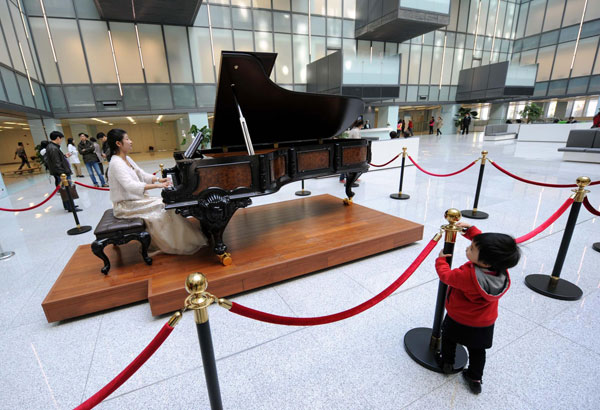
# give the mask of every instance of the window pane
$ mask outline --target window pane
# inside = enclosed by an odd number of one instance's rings
[[[263,8],[270,9],[271,7],[271,0],[252,0],[252,4],[254,8]]]
[[[151,107],[153,110],[164,109],[169,109],[173,108],[172,98],[171,94],[171,90],[169,85],[148,85],[148,90]]]
[[[0,73],[2,74],[2,78],[8,95],[8,100],[9,102],[21,105],[23,104],[19,91],[15,74],[11,71],[3,67],[0,67]]]
[[[354,35],[355,27],[355,22],[352,20],[343,20],[343,37],[352,38],[354,38],[355,34]]]
[[[458,78],[462,63],[462,60],[464,56],[464,49],[460,48],[462,49],[455,49],[453,64],[451,84],[456,85],[454,84],[458,84]]]
[[[47,87],[47,92],[51,106],[53,112],[66,112],[67,108],[62,89],[61,87]]]
[[[295,35],[293,38],[294,74],[294,83],[306,83],[306,66],[309,62],[308,36],[299,35]]]
[[[165,38],[167,54],[171,76],[171,81],[175,83],[179,82],[184,83],[189,83],[193,82],[192,78],[190,58],[190,53],[188,47],[188,41],[185,27],[171,26],[163,26]],[[230,41],[229,51],[233,48]],[[214,30],[218,31],[222,30]]]
[[[273,52],[273,42],[271,33],[257,32],[255,34],[255,47],[256,51],[265,52]]]
[[[252,19],[251,10],[247,8],[232,8],[233,22],[235,29],[239,29],[252,30]]]
[[[39,58],[45,81],[49,84],[56,84],[60,83],[57,69],[52,52],[47,34],[46,27],[43,18],[30,17],[29,21],[34,40],[37,47],[37,51]],[[5,62],[5,64],[10,65],[10,64]]]
[[[577,50],[575,59],[571,75],[571,77],[584,76],[589,75],[591,72],[594,59],[598,43],[598,37],[593,37],[580,40]]]
[[[14,30],[13,27],[8,7],[7,2],[0,1],[0,23],[3,29],[6,40],[11,57],[13,62],[13,66],[15,69],[24,73],[25,71]],[[1,35],[0,40],[2,40]],[[10,66],[10,62],[8,65]]]
[[[77,14],[78,18],[91,19],[100,19],[97,9],[95,5],[94,0],[74,0],[75,7]],[[44,1],[45,5],[47,3]]]
[[[83,41],[88,58],[92,62],[89,66],[93,83],[117,83],[117,79],[113,61],[112,53],[109,40],[107,26],[104,21],[82,21],[80,24]]]
[[[273,12],[274,24],[274,31],[278,32],[289,33],[291,32],[291,13],[287,13]]]
[[[571,63],[575,45],[575,41],[558,45],[556,54],[554,62],[554,66],[552,74],[552,79],[557,79],[566,78],[569,76],[570,68]]]
[[[529,51],[524,52],[521,54],[521,58],[520,65],[525,65],[534,64],[536,56],[537,50],[531,50]]]
[[[216,68],[218,77],[220,72],[221,56],[221,51],[228,51],[233,49],[232,38],[232,31],[223,29],[213,29],[213,42],[215,57]]]
[[[273,9],[280,10],[290,10],[290,0],[273,0]]]
[[[295,12],[308,13],[308,0],[294,0],[290,3],[292,3],[292,10]]]
[[[278,83],[293,83],[292,64],[292,59],[291,36],[287,34],[275,34],[275,49],[278,50],[278,55],[276,61],[275,61],[276,77]]]
[[[216,86],[212,85],[205,85],[203,86],[196,86],[196,96],[199,107],[212,107],[215,105],[216,91]]]
[[[564,13],[564,19],[563,17],[562,27],[564,27],[575,24],[579,24],[581,19],[582,14],[585,0],[568,0],[566,3],[566,7]],[[587,3],[594,3],[592,1]]]
[[[43,96],[40,85],[38,83],[34,82],[33,81],[33,85],[35,93],[34,98],[36,107],[41,110],[48,110],[44,102]]]
[[[299,34],[308,34],[308,16],[296,14],[292,15],[293,28],[293,32]]]
[[[69,108],[69,111],[76,112],[80,112],[95,111],[95,106],[93,98],[92,91],[90,86],[65,86],[64,89]]]
[[[173,96],[175,105],[175,108],[195,108],[195,91],[194,86],[190,85],[172,85],[173,92]]]
[[[144,63],[145,68],[146,80],[149,83],[169,83],[169,76],[166,59],[162,31],[160,25],[142,24],[138,24],[138,30]]]
[[[28,40],[23,25],[21,18],[21,14],[18,8],[13,3],[9,3],[13,21],[15,22],[15,27],[17,34],[17,39],[20,43],[24,58],[25,58],[26,66],[29,71],[30,77],[34,79],[37,79],[36,67],[35,67],[28,44]],[[22,58],[20,54],[19,58]]]
[[[231,28],[231,22],[229,10],[229,7],[211,6],[210,9],[210,20],[212,24],[212,27],[217,28]]]
[[[356,0],[344,0],[344,17],[352,19],[356,19]]]
[[[251,0],[232,0],[232,4],[233,6],[246,7],[251,7]]]
[[[442,59],[443,47],[434,47],[433,52],[433,59],[431,69],[431,77],[430,84],[439,84],[440,80],[442,64]]]
[[[209,32],[207,28],[190,27],[189,29],[194,77],[196,83],[214,83],[215,81],[210,47],[206,46],[210,44],[210,39]]]
[[[537,59],[538,66],[538,70],[537,74],[536,81],[546,81],[550,79],[550,75],[552,67],[552,63],[554,58],[555,46],[548,46],[550,47],[540,48]]]
[[[547,8],[543,28],[544,31],[552,30],[560,27],[565,3],[565,0],[548,0]]]
[[[137,39],[133,23],[119,23],[111,22],[110,26],[121,83],[143,83],[144,81],[137,43]]]
[[[324,15],[326,14],[326,0],[310,0],[311,13],[313,14]]]
[[[586,112],[586,116],[589,117],[593,117],[597,112],[598,99],[596,98],[594,99],[590,99],[588,102],[588,104]]]
[[[126,110],[145,110],[149,109],[149,102],[147,93],[145,85],[123,85],[123,102]]]
[[[515,16],[515,11],[516,5],[510,2],[507,6],[507,10],[505,19],[504,32],[503,37],[508,38],[513,38],[513,28]]]
[[[433,51],[431,46],[423,46],[421,62],[420,73],[420,77],[419,84],[429,84],[430,80],[430,76],[432,56]]]
[[[251,31],[244,31],[234,30],[234,35],[235,51],[254,51],[253,40]]]
[[[525,24],[527,16],[529,9],[529,3],[526,3],[521,5],[518,18],[518,22],[516,32],[516,37],[518,38],[523,37],[525,28]]]
[[[270,11],[260,10],[253,10],[254,26],[255,30],[264,31],[272,31],[271,16],[272,13]]]
[[[572,78],[569,82],[568,88],[567,90],[567,94],[582,94],[586,92],[588,85],[588,77],[582,77],[578,78]]]
[[[327,0],[327,15],[329,16],[342,17],[342,0]]]
[[[588,0],[588,3],[586,9],[584,21],[587,21],[600,18],[600,2],[596,1],[590,1]]]
[[[327,34],[328,36],[337,37],[342,37],[342,19],[328,18],[327,21]]]
[[[442,84],[449,85],[451,82],[452,66],[454,54],[454,48],[447,48],[445,54],[443,57],[444,65],[443,63]]]
[[[529,12],[527,23],[525,31],[525,36],[527,36],[538,33],[541,31],[544,15],[545,6],[546,0],[535,0],[530,3]]]
[[[325,37],[311,36],[311,62],[321,58],[325,56],[326,52]]]
[[[408,84],[418,84],[419,76],[419,70],[420,66],[419,66],[421,58],[421,46],[416,45],[412,44],[410,50],[410,63],[408,79]]]
[[[311,16],[311,35],[319,35],[324,36],[326,32],[325,29],[325,18],[323,17],[315,16]]]
[[[76,21],[67,19],[48,19],[50,29],[55,47],[55,51],[57,55],[58,63],[63,83],[89,83],[89,79],[82,46],[80,41],[79,32]]]

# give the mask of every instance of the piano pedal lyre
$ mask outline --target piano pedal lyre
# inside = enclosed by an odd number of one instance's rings
[[[350,206],[354,203],[353,202],[352,198],[347,198],[343,199],[343,202],[345,206]]]
[[[227,252],[224,253],[217,256],[222,264],[225,266],[228,266],[232,264],[232,261],[231,254]]]

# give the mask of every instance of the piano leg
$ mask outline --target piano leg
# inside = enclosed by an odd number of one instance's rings
[[[232,200],[229,196],[211,189],[203,198],[199,199],[198,204],[194,209],[192,213],[200,222],[202,231],[213,246],[213,250],[220,260],[222,264],[227,265],[232,263],[231,255],[227,251],[227,247],[223,241],[223,234],[231,218],[237,209],[246,207],[252,203],[249,198],[236,199]]]
[[[345,191],[347,198],[343,200],[344,204],[348,206],[352,204],[352,199],[355,194],[352,190],[352,187],[361,174],[361,173],[354,172],[346,173]]]

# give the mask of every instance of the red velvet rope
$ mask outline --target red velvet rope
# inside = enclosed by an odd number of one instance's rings
[[[587,197],[584,197],[583,203],[586,209],[591,213],[596,216],[600,216],[600,211],[597,210],[592,206]]]
[[[18,212],[31,210],[36,208],[39,207],[44,204],[53,197],[60,188],[60,185],[57,185],[55,189],[48,197],[38,204],[30,207],[18,209],[0,208],[0,211],[14,212]]]
[[[546,187],[557,188],[575,188],[578,186],[575,184],[553,184],[541,182],[534,181],[522,178],[510,172],[503,168],[494,161],[490,161],[494,167],[508,176],[525,183]],[[600,181],[596,181],[589,184],[590,185],[595,185],[600,184]]]
[[[377,167],[383,167],[390,164],[392,162],[396,160],[400,155],[401,154],[398,154],[389,161],[383,164],[378,165],[378,164],[369,163],[370,166]]]
[[[357,306],[347,310],[334,314],[324,316],[303,318],[280,316],[255,310],[233,302],[230,311],[239,315],[247,317],[252,319],[275,324],[294,326],[306,326],[321,325],[343,320],[356,315],[376,305],[390,295],[402,285],[416,270],[437,244],[439,240],[432,239],[417,257],[413,263],[407,268],[401,276],[379,294]]]
[[[455,175],[461,173],[465,171],[474,165],[477,161],[477,160],[474,161],[465,167],[455,172],[447,174],[437,174],[429,172],[424,169],[420,166],[413,160],[411,156],[408,156],[409,159],[418,169],[426,174],[436,177],[447,177]]]
[[[108,191],[110,190],[109,188],[97,187],[81,183],[77,181],[74,182],[74,183],[81,186],[92,189],[104,191]]]
[[[166,323],[152,341],[148,345],[128,366],[103,388],[87,400],[75,408],[75,410],[84,410],[91,409],[97,405],[117,389],[135,373],[156,351],[162,344],[174,329]]]
[[[574,200],[573,198],[568,198],[554,214],[550,216],[547,220],[532,231],[520,237],[515,239],[516,243],[521,243],[526,241],[534,237],[543,231],[556,221],[572,204]]]

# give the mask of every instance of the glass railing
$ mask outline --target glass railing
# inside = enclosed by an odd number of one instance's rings
[[[450,14],[450,0],[400,0],[400,7],[405,8],[416,9],[431,12],[446,14]]]
[[[400,55],[393,55],[381,57],[364,58],[353,56],[344,56],[343,67],[343,79],[342,83],[345,85],[399,85],[400,63]]]
[[[508,69],[506,79],[505,86],[509,87],[510,86],[514,87],[517,86],[527,87],[531,87],[535,86],[536,77],[537,73],[537,64],[525,65],[521,65],[510,63]]]

